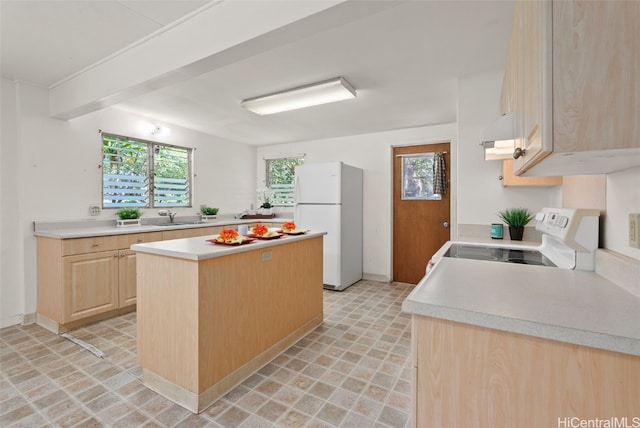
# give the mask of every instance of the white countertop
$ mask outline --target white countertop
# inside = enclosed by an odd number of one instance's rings
[[[158,224],[145,224],[138,226],[117,227],[114,220],[79,220],[59,222],[35,222],[34,236],[62,239],[66,239],[99,236],[166,231],[172,230],[218,226],[225,226],[242,224],[263,223],[280,223],[291,219],[288,218],[251,219],[219,218],[221,219],[199,223],[181,224],[162,226]],[[176,218],[175,222],[187,222],[178,218]]]
[[[303,235],[285,235],[277,239],[261,240],[257,239],[247,244],[233,246],[210,243],[206,239],[212,239],[215,235],[162,241],[140,244],[135,244],[130,247],[133,251],[185,259],[198,261],[212,258],[225,256],[237,253],[275,246],[301,240],[314,238],[325,235],[327,232],[310,231]]]
[[[452,258],[442,258],[429,273],[416,287],[402,304],[405,312],[565,342],[636,355],[640,355],[640,299],[622,288],[593,272],[527,265]]]

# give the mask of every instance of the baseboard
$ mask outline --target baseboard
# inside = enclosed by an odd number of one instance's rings
[[[61,324],[42,314],[38,313],[37,316],[37,324],[55,334],[59,334],[68,331],[68,329],[64,329]]]
[[[16,325],[27,325],[32,324],[36,322],[36,313],[31,313],[29,314],[20,314],[14,315],[4,319],[0,320],[0,328],[10,327]]]
[[[30,313],[28,314],[24,314],[22,322],[23,325],[27,325],[36,323],[37,321],[37,314],[35,313]]]
[[[3,328],[22,324],[23,316],[22,314],[18,314],[1,320],[0,328]]]
[[[365,280],[369,280],[379,282],[383,282],[388,283],[392,281],[388,275],[375,274],[367,273],[363,273],[363,279]]]

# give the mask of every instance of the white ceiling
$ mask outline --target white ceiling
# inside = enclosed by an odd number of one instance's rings
[[[357,5],[361,8],[372,7],[367,13],[316,26],[321,29],[293,40],[267,43],[256,54],[238,55],[237,59],[179,82],[168,82],[141,94],[133,92],[114,106],[168,124],[174,124],[233,141],[255,145],[300,141],[452,122],[456,122],[457,78],[475,73],[502,70],[504,66],[513,10],[513,1],[456,0],[392,1],[383,3],[371,0]],[[210,2],[185,0],[97,1],[44,1],[0,0],[1,74],[4,78],[51,87],[133,44],[159,36],[168,25],[198,15]],[[240,107],[239,102],[243,99],[331,78],[342,76],[357,89],[358,99],[267,116],[258,116]],[[166,55],[176,54],[168,45]],[[330,13],[318,16],[332,19]]]

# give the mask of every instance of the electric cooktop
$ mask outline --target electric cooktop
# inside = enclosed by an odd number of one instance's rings
[[[523,264],[556,267],[556,265],[552,262],[539,251],[535,250],[516,249],[484,246],[457,244],[452,244],[443,256],[445,257],[469,259]]]

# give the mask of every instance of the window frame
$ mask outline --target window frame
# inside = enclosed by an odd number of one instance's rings
[[[265,186],[274,192],[273,200],[277,200],[280,193],[272,187],[271,178],[270,167],[270,163],[276,161],[296,160],[300,162],[298,165],[304,164],[305,158],[304,154],[297,156],[290,156],[275,158],[264,159],[265,163]],[[274,207],[293,207],[296,201],[292,200],[291,203],[278,203],[274,202],[270,204]],[[292,186],[291,193],[295,192],[295,183],[292,178]]]
[[[424,152],[426,153],[406,154],[401,156],[401,200],[409,200],[438,201],[442,199],[442,195],[433,192],[433,164],[435,153],[433,152]],[[418,195],[409,195],[407,176],[407,171],[408,167],[407,162],[416,159],[427,159],[430,166],[427,170],[428,172],[426,176],[416,177],[417,178],[424,181],[430,191],[426,195],[422,194]]]
[[[125,139],[129,141],[146,145],[145,146],[147,160],[146,177],[147,188],[146,197],[146,204],[143,206],[130,204],[131,208],[141,208],[145,209],[164,208],[189,208],[193,207],[194,181],[193,164],[194,148],[186,147],[134,137],[108,132],[101,132],[100,147],[102,161],[100,165],[101,173],[101,203],[102,209],[119,209],[128,207],[130,206],[105,206],[105,172],[103,166],[105,153],[104,150],[105,136],[112,137],[118,139]],[[156,205],[156,178],[155,169],[156,147],[167,147],[186,151],[187,161],[187,167],[186,188],[188,192],[188,200],[186,205]]]

